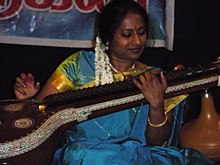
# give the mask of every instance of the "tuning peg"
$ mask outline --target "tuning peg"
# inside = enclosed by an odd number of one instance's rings
[[[220,72],[220,55],[214,63],[213,63],[215,67],[218,71],[219,74]]]
[[[181,64],[176,65],[173,69],[173,71],[184,70],[185,68],[185,66]]]

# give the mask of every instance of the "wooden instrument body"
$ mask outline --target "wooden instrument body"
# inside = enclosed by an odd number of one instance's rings
[[[60,132],[59,127],[51,136],[50,132],[52,128],[57,126],[53,125],[60,121],[52,121],[45,124],[44,122],[47,121],[54,112],[49,111],[42,112],[38,110],[38,106],[36,103],[27,101],[21,102],[16,102],[11,101],[5,102],[1,105],[1,109],[3,112],[3,118],[1,115],[1,122],[5,124],[1,124],[1,142],[5,142],[2,144],[7,144],[1,150],[1,156],[9,154],[9,158],[4,159],[0,160],[0,164],[20,164],[22,161],[22,164],[43,164],[47,165],[50,164],[52,156],[53,155],[59,141],[60,136],[55,132]],[[14,146],[7,149],[7,146],[12,146],[10,145]],[[61,129],[65,129],[66,125]],[[14,112],[9,110],[14,109]],[[50,138],[50,140],[46,139]]]
[[[22,164],[49,164],[60,140],[60,136],[66,129],[75,124],[97,117],[120,111],[124,109],[147,103],[140,91],[135,87],[131,80],[127,80],[124,82],[120,82],[112,84],[75,91],[65,92],[51,95],[40,101],[26,100],[27,101],[9,100],[2,100],[0,107],[0,164],[18,164],[18,162],[22,162]],[[165,74],[168,81],[168,87],[164,96],[167,98],[208,88],[217,86],[219,78],[217,69],[212,66],[204,71],[203,68],[197,71],[191,71],[171,73],[171,72]],[[40,110],[42,105],[47,107],[44,111]]]

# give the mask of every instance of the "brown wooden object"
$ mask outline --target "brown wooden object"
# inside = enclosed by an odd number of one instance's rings
[[[186,148],[192,148],[197,150],[201,152],[207,156],[209,158],[214,161],[220,161],[220,117],[215,108],[214,102],[211,93],[206,90],[202,93],[201,98],[201,110],[199,116],[195,119],[185,124],[181,130],[179,135],[181,147]]]
[[[64,131],[75,124],[94,118],[116,112],[125,109],[147,103],[147,102],[140,90],[134,85],[131,79],[121,82],[79,90],[59,93],[50,95],[39,101],[31,100],[26,100],[22,101],[16,100],[0,100],[0,164],[14,165],[22,162],[22,165],[46,165],[50,164],[54,153],[60,140],[59,140]],[[210,87],[214,87],[218,86],[219,68],[215,68],[215,64],[205,67],[200,66],[193,68],[189,68],[183,71],[177,71],[175,72],[169,71],[165,73],[168,83],[168,87],[165,93],[165,98],[167,98],[200,90],[206,89]]]

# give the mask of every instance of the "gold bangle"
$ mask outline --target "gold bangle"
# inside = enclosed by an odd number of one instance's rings
[[[150,119],[148,116],[148,121],[149,125],[153,127],[158,128],[163,126],[167,123],[168,119],[167,115],[165,113],[165,120],[162,122],[158,124],[155,124],[151,123]]]

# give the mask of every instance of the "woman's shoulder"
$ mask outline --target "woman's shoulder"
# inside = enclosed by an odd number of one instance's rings
[[[61,62],[59,66],[64,67],[72,65],[77,65],[79,63],[89,63],[94,61],[95,57],[94,52],[90,51],[86,51],[82,50],[83,51],[79,51],[75,52],[65,59],[65,60]]]
[[[78,66],[83,63],[83,64],[94,63],[94,61],[95,57],[93,52],[91,51],[87,51],[81,50],[83,51],[79,51],[75,52],[65,59],[65,60],[61,62],[57,68],[58,70],[63,69],[67,70],[65,69],[72,68]]]
[[[69,61],[75,61],[81,59],[93,59],[94,57],[94,52],[92,51],[88,51],[83,50],[75,52],[69,56],[66,60]]]

